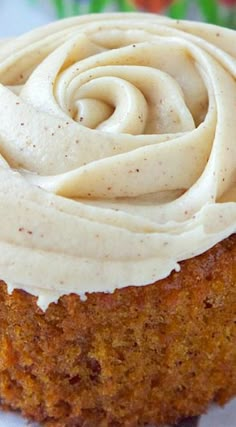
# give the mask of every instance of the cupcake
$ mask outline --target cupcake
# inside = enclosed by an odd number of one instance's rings
[[[0,397],[2,407],[21,411],[24,416],[51,427],[135,427],[150,424],[173,423],[186,417],[201,414],[213,400],[223,404],[236,394],[236,122],[235,118],[236,96],[236,35],[234,31],[205,24],[173,20],[149,14],[132,13],[83,16],[60,21],[0,44],[0,210],[2,224],[0,228]]]

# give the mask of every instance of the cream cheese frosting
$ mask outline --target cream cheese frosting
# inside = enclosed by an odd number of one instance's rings
[[[198,255],[236,231],[236,32],[206,24],[171,20],[155,15],[135,13],[93,15],[67,19],[33,31],[20,37],[0,44],[0,254],[0,276],[8,285],[9,292],[18,287],[38,296],[38,303],[44,309],[63,294],[75,293],[83,297],[92,292],[112,292],[119,287],[147,285],[166,277],[174,270],[179,270],[179,261]]]

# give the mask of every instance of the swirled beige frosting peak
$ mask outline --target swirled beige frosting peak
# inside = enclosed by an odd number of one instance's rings
[[[129,285],[146,285],[168,276],[173,269],[179,270],[178,262],[203,252],[236,231],[236,32],[206,24],[174,21],[159,16],[140,14],[110,14],[85,16],[61,21],[0,44],[0,213],[1,217],[0,238],[0,276],[8,285],[10,291],[14,288],[21,288],[38,296],[38,304],[44,308],[64,294],[76,293],[81,296],[93,292],[110,292]]]

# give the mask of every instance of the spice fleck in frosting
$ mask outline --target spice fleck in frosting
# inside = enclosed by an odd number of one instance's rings
[[[112,292],[116,289],[132,285],[141,286],[160,280],[179,268],[178,262],[202,253],[236,231],[236,32],[206,24],[171,20],[153,15],[135,13],[94,15],[72,18],[49,25],[12,40],[0,44],[0,212],[2,224],[0,228],[0,272],[9,289],[20,288],[38,296],[38,304],[43,308],[65,294],[76,293],[82,296],[92,292]]]

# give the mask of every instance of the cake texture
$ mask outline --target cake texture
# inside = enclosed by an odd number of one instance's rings
[[[185,417],[200,414],[213,399],[223,404],[236,393],[236,344],[235,340],[236,290],[236,119],[236,35],[234,31],[205,24],[173,20],[149,14],[130,13],[83,16],[60,21],[0,44],[0,380],[0,400],[3,407],[19,410],[27,417],[53,427],[133,427],[177,421]]]
[[[155,425],[176,421],[187,416],[203,413],[213,400],[223,404],[236,393],[236,236],[234,235],[198,257],[182,262],[180,273],[173,273],[167,278],[149,286],[128,288],[116,291],[112,294],[92,293],[84,303],[77,295],[62,296],[57,304],[51,304],[45,313],[37,305],[36,298],[18,289],[9,297],[5,285],[1,283],[0,354],[0,392],[2,405],[21,411],[29,418],[53,427],[106,426],[115,427],[142,426],[149,423]]]

